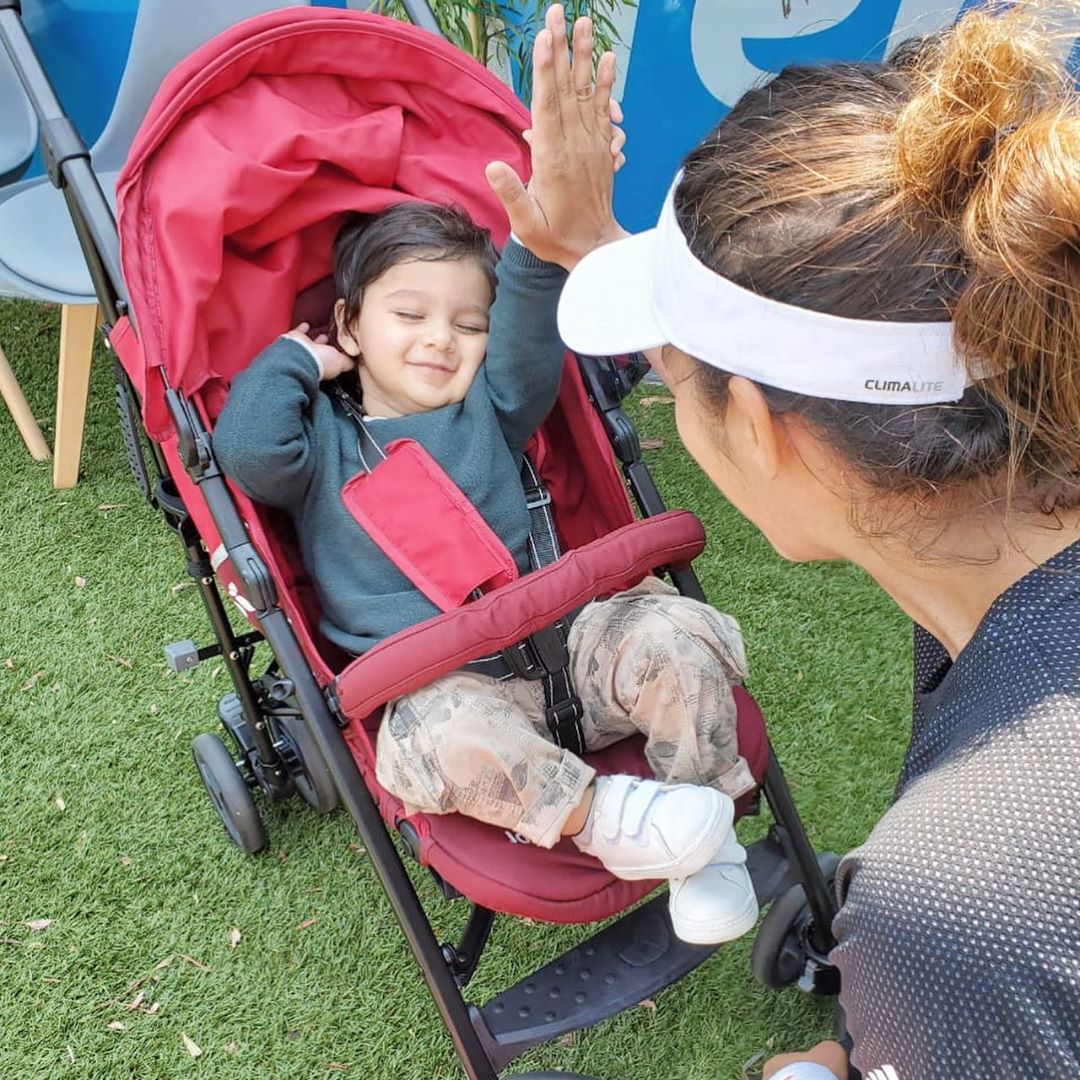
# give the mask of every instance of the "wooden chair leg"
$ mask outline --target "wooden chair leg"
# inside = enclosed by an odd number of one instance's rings
[[[60,354],[58,374],[56,427],[54,451],[53,485],[57,488],[75,487],[78,478],[89,384],[91,357],[98,320],[98,305],[63,305],[61,316]]]
[[[22,390],[1,347],[0,350],[0,393],[29,451],[35,460],[43,461],[51,457],[49,448],[23,394]]]

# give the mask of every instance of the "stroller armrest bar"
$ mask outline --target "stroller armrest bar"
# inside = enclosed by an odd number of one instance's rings
[[[705,547],[704,529],[691,512],[679,509],[633,523],[570,552],[551,565],[508,584],[463,607],[441,615],[389,637],[349,665],[335,680],[335,695],[345,716],[364,718],[386,702],[423,687],[473,660],[494,653],[545,627],[586,602],[629,586],[659,566],[685,567]]]

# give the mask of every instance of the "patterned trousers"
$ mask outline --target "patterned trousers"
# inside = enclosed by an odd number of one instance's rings
[[[715,786],[735,798],[756,785],[736,745],[736,708],[730,686],[746,677],[745,647],[736,621],[651,576],[634,588],[583,608],[571,626],[568,642],[572,682],[585,710],[582,724],[587,750],[599,750],[637,731],[646,736],[645,756],[657,777],[664,781]],[[460,670],[388,705],[378,736],[376,765],[379,782],[414,811],[463,814],[514,831],[540,846],[550,847],[559,840],[562,827],[596,776],[589,764],[552,742],[546,722],[542,683],[513,678],[500,679]]]

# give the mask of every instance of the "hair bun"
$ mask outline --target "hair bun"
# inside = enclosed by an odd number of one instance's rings
[[[1053,39],[1045,30],[1045,6],[1019,2],[1005,10],[971,11],[953,27],[903,55],[903,66],[914,82],[912,97],[898,118],[896,133],[898,182],[902,191],[931,211],[947,218],[959,215],[1000,150],[1025,123],[1059,100],[1066,85],[1064,66],[1053,53]]]

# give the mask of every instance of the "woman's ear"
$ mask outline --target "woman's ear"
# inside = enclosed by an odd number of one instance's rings
[[[728,399],[725,410],[723,428],[725,442],[729,448],[737,447],[741,467],[744,471],[749,467],[762,481],[775,479],[783,465],[786,437],[782,426],[770,409],[759,387],[748,378],[732,375],[728,385]]]
[[[359,357],[360,349],[352,330],[344,321],[345,303],[344,298],[339,298],[334,304],[334,321],[337,333],[337,339],[339,348],[348,355],[352,357]]]

